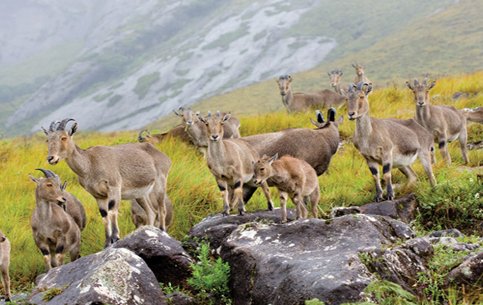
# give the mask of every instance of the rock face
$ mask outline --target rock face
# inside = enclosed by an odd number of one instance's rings
[[[452,270],[449,274],[446,280],[448,284],[457,285],[465,284],[468,285],[473,285],[479,287],[483,286],[483,276],[482,278],[483,270],[483,251],[467,258],[464,262]]]
[[[189,235],[192,239],[206,239],[210,244],[211,248],[216,248],[220,247],[222,243],[239,225],[251,222],[278,223],[281,223],[281,212],[279,208],[277,208],[272,211],[259,211],[252,213],[247,213],[242,216],[237,215],[223,216],[222,214],[218,214],[204,218],[201,222],[197,224],[190,230]],[[287,218],[289,222],[295,219],[295,214],[293,209],[287,209]]]
[[[113,245],[114,248],[125,248],[130,250],[143,259],[155,275],[158,281],[166,284],[171,283],[173,286],[182,285],[187,278],[191,276],[191,271],[190,264],[194,261],[183,248],[180,242],[170,237],[167,233],[162,231],[158,228],[151,226],[143,226],[138,229]]]
[[[159,305],[166,304],[165,298],[154,275],[143,260],[127,249],[120,249],[110,248],[101,252],[81,258],[73,262],[51,270],[40,281],[30,300],[31,304],[105,304],[120,305],[131,304],[135,305],[148,304]]]
[[[363,289],[372,281],[373,277],[359,257],[359,253],[378,249],[383,245],[390,245],[397,239],[407,239],[414,235],[410,228],[403,223],[386,217],[361,215],[346,215],[328,221],[313,219],[291,222],[287,224],[273,224],[251,223],[241,226],[234,230],[222,244],[221,257],[231,265],[231,285],[234,304],[298,304],[308,299],[317,298],[328,304],[337,304],[360,300]]]
[[[395,200],[391,200],[380,202],[376,202],[367,204],[360,206],[341,207],[333,208],[331,212],[331,217],[336,217],[344,215],[353,214],[364,214],[386,216],[390,217],[394,219],[399,219],[404,222],[408,223],[414,218],[414,214],[417,206],[416,198],[414,194],[410,194]]]

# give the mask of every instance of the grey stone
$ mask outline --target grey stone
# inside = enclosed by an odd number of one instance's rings
[[[31,304],[46,304],[50,305],[67,304],[102,304],[123,305],[127,304],[134,305],[143,304],[162,305],[166,304],[165,298],[154,275],[142,259],[127,249],[108,248],[104,251],[81,258],[73,262],[50,270],[39,282],[30,299]],[[58,289],[59,294],[46,301],[42,300],[45,295],[51,293],[54,289]]]
[[[166,297],[169,302],[170,305],[196,305],[196,301],[192,297],[185,294],[177,291],[167,295]]]
[[[404,223],[386,217],[363,215],[347,215],[328,221],[313,219],[295,221],[285,224],[249,223],[238,227],[223,243],[220,256],[231,265],[231,285],[234,304],[301,304],[305,300],[317,298],[328,304],[338,304],[361,300],[363,290],[374,278],[359,257],[359,253],[378,249],[401,238],[406,239],[414,235],[410,228]]]
[[[186,279],[191,276],[191,264],[193,260],[187,252],[183,248],[180,242],[172,238],[165,232],[153,226],[142,226],[121,240],[115,243],[112,247],[117,248],[125,248],[130,250],[143,259],[155,275],[158,281],[166,284],[171,283],[173,286],[184,285]]]
[[[448,275],[446,282],[448,284],[457,285],[461,285],[463,284],[477,286],[481,287],[483,284],[483,276],[482,278],[483,270],[483,252],[478,253],[469,257],[462,263],[451,271]]]
[[[434,231],[429,234],[429,237],[460,237],[465,236],[457,229],[446,229],[444,230]]]

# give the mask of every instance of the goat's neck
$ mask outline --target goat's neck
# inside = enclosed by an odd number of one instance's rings
[[[371,119],[369,115],[369,112],[366,112],[358,118],[356,120],[356,124],[355,137],[361,140],[366,139],[371,134],[373,129],[372,128]]]
[[[222,139],[218,140],[220,141],[214,141],[208,140],[208,159],[210,159],[215,162],[213,163],[219,164],[223,164],[225,159],[226,159],[226,149]]]
[[[431,105],[427,104],[423,106],[416,106],[416,117],[418,122],[428,122],[431,116],[430,110],[430,106]]]
[[[292,102],[293,100],[293,93],[291,89],[287,91],[285,96],[282,96],[282,101],[284,105],[288,108]]]
[[[89,174],[90,168],[90,163],[88,155],[88,153],[84,150],[75,145],[75,147],[68,157],[67,156],[66,161],[69,167],[80,177],[84,177]]]
[[[334,88],[334,89],[336,93],[339,93],[337,94],[342,95],[342,92],[341,87],[339,83],[338,83],[332,87]]]
[[[43,199],[38,198],[38,196],[37,195],[36,203],[36,207],[38,215],[43,219],[51,219],[52,213],[52,208],[51,204],[53,203],[48,202]]]

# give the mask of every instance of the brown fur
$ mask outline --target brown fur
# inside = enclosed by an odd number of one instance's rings
[[[299,92],[293,93],[291,86],[292,78],[289,74],[288,75],[280,76],[277,82],[282,98],[282,102],[289,112],[301,112],[313,109],[336,107],[342,106],[345,102],[345,98],[334,92],[332,90],[326,89],[313,93],[303,93]]]
[[[474,108],[466,108],[462,110],[468,121],[470,121],[479,123],[483,124],[483,107],[478,107]]]
[[[199,117],[206,124],[209,138],[208,138],[207,163],[210,170],[214,176],[221,191],[224,203],[224,209],[223,214],[228,215],[231,209],[238,203],[238,211],[241,216],[245,211],[243,196],[243,186],[246,184],[253,184],[253,164],[259,157],[255,150],[244,141],[237,139],[223,139],[223,123],[229,120],[229,113],[222,118],[220,114],[215,116],[209,116],[206,118]],[[263,182],[262,187],[269,203],[269,209],[272,210],[273,206],[270,196],[268,185]]]
[[[131,217],[134,224],[136,228],[144,225],[148,225],[149,221],[148,216],[146,212],[134,198],[131,202]],[[166,195],[165,199],[166,213],[166,220],[165,220],[167,229],[172,224],[173,216],[173,206],[171,200]],[[159,215],[157,211],[156,207],[152,207],[152,208],[156,215],[156,219],[154,225],[159,227]],[[156,202],[155,200],[151,200],[151,202]]]
[[[79,227],[74,220],[59,204],[65,203],[66,201],[58,179],[54,178],[37,178],[30,176],[31,180],[35,182],[37,186],[35,191],[36,203],[36,207],[31,218],[31,224],[34,240],[37,246],[42,252],[47,270],[62,265],[65,253],[69,253],[72,262],[79,257],[81,235]]]
[[[6,301],[9,301],[11,297],[10,284],[9,268],[10,262],[10,255],[11,247],[10,242],[6,236],[0,230],[0,270],[2,274],[2,280],[6,298]]]
[[[372,83],[365,75],[364,67],[361,65],[357,63],[353,64],[352,65],[352,66],[355,70],[356,75],[354,79],[354,83],[357,84],[361,82],[367,83],[370,84]]]
[[[399,168],[408,178],[411,183],[417,178],[410,166],[414,161],[418,157],[423,165],[432,186],[436,184],[431,165],[431,156],[432,144],[431,135],[413,120],[381,119],[371,118],[369,115],[369,108],[368,95],[372,89],[371,85],[362,82],[356,85],[352,84],[349,88],[348,95],[349,100],[348,105],[348,109],[349,119],[356,120],[356,129],[353,138],[354,144],[366,160],[368,165],[371,170],[376,186],[376,201],[382,200],[382,190],[378,168],[378,165],[383,165],[388,170],[384,174],[384,178],[387,188],[387,196],[390,201],[394,198],[391,176],[391,169],[394,167]]]
[[[163,141],[168,138],[172,137],[177,138],[187,143],[192,143],[191,139],[185,130],[185,126],[181,125],[177,125],[167,132],[159,134],[152,134],[147,130],[143,130],[139,132],[138,137],[138,142],[143,143],[150,143],[154,145]]]
[[[467,151],[467,138],[466,117],[465,113],[451,106],[442,106],[430,105],[430,100],[429,93],[430,89],[434,87],[435,82],[429,82],[425,78],[421,84],[416,79],[413,84],[406,82],[407,86],[413,91],[415,97],[416,109],[416,121],[434,135],[435,142],[439,143],[441,154],[447,163],[451,165],[451,157],[448,151],[448,143],[456,139],[459,140],[463,158],[466,165],[469,161]]]
[[[296,211],[297,219],[307,218],[307,211],[305,204],[311,204],[313,217],[317,218],[318,214],[317,206],[320,198],[320,192],[317,175],[314,169],[305,161],[288,156],[284,156],[277,160],[278,155],[271,157],[265,155],[254,164],[254,182],[258,185],[263,182],[267,182],[269,186],[275,186],[279,190],[281,203],[282,217],[282,222],[287,222],[287,216],[286,205],[288,196],[296,206]]]
[[[148,215],[150,225],[154,224],[156,215],[150,206],[157,206],[160,219],[160,228],[166,230],[165,220],[166,210],[164,200],[165,199],[167,178],[171,163],[169,158],[149,143],[132,143],[113,146],[95,146],[84,150],[75,145],[72,135],[76,130],[76,124],[73,125],[69,131],[65,131],[65,125],[68,120],[62,120],[63,128],[49,128],[49,132],[45,131],[48,137],[49,154],[47,159],[50,164],[57,164],[61,159],[65,159],[69,167],[77,174],[80,183],[97,201],[105,227],[106,239],[106,247],[119,239],[119,230],[117,221],[119,206],[122,199],[136,199]],[[154,198],[156,203],[150,202]]]

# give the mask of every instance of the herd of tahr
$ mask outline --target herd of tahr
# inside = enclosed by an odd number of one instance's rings
[[[231,209],[236,208],[241,216],[245,211],[244,204],[249,200],[257,188],[261,187],[267,200],[269,211],[274,208],[268,187],[273,186],[279,190],[282,222],[287,220],[286,204],[288,197],[294,202],[298,219],[307,217],[307,205],[311,208],[312,216],[317,217],[320,190],[317,177],[326,171],[340,143],[338,126],[343,117],[336,120],[335,108],[347,103],[348,119],[356,121],[353,143],[366,160],[376,185],[376,201],[383,200],[380,165],[387,190],[386,198],[390,200],[394,198],[390,169],[397,168],[413,183],[417,176],[410,166],[418,157],[433,187],[436,183],[431,164],[435,162],[434,143],[438,144],[441,154],[448,164],[452,161],[447,148],[448,142],[459,139],[464,162],[468,163],[466,120],[483,123],[483,108],[458,110],[453,107],[431,105],[429,92],[436,82],[427,80],[407,82],[407,86],[414,94],[416,111],[414,119],[404,120],[391,118],[379,119],[370,117],[368,97],[372,90],[372,85],[365,75],[362,65],[353,64],[357,75],[346,91],[340,87],[342,72],[337,69],[328,73],[333,91],[328,89],[315,93],[293,93],[291,88],[292,76],[282,75],[277,80],[283,104],[289,112],[328,108],[327,122],[320,111],[316,112],[315,129],[299,128],[241,137],[239,132],[240,122],[227,112],[204,116],[189,109],[180,108],[174,113],[182,118],[183,123],[164,134],[152,135],[144,130],[139,135],[139,142],[112,146],[98,146],[82,149],[75,144],[73,136],[77,130],[77,124],[73,118],[51,123],[48,129],[43,128],[48,144],[47,162],[53,166],[63,159],[77,176],[80,185],[96,199],[105,229],[105,247],[119,240],[118,213],[121,200],[132,200],[132,220],[136,226],[154,225],[165,231],[173,219],[173,209],[165,188],[172,161],[153,145],[167,136],[174,136],[191,143],[203,151],[209,169],[215,178],[223,199],[223,215],[229,215]],[[59,177],[50,170],[39,169],[45,177],[30,177],[36,184],[36,207],[30,220],[34,239],[43,256],[47,269],[62,265],[65,253],[69,253],[72,261],[79,257],[81,233],[86,224],[86,215],[82,204],[71,194],[67,192]],[[10,242],[0,231],[0,266],[7,299],[10,299],[10,283],[8,270],[10,257]]]

